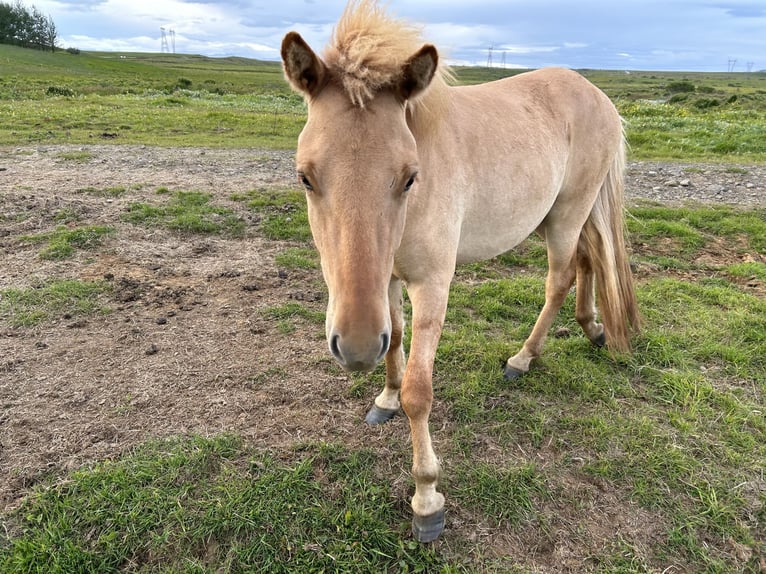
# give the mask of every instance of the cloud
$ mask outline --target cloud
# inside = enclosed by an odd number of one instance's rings
[[[621,68],[629,65],[638,69],[725,70],[728,58],[755,62],[756,69],[766,66],[766,3],[762,0],[624,0],[617,6],[602,0],[512,0],[386,0],[379,0],[393,14],[423,24],[425,40],[435,44],[447,61],[485,65],[491,46],[501,60],[503,51],[508,66],[537,67],[548,65],[589,68]],[[321,51],[347,0],[101,0],[32,0],[42,12],[51,15],[62,38],[61,44],[79,44],[80,49],[160,51],[160,25],[175,30],[177,52],[277,59],[282,36],[289,30],[297,30],[315,50]]]
[[[729,15],[736,18],[766,18],[766,7],[760,2],[756,3],[750,2],[752,3],[724,3],[716,5],[717,7],[722,9]]]

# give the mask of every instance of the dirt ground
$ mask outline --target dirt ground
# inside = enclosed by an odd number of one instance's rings
[[[262,313],[265,308],[295,300],[323,312],[324,298],[320,272],[278,268],[273,256],[286,245],[270,243],[257,233],[257,215],[229,199],[232,192],[293,185],[293,153],[261,150],[165,149],[140,146],[42,146],[0,149],[0,289],[29,286],[53,276],[110,281],[109,314],[66,318],[29,328],[14,328],[0,318],[0,511],[8,511],[40,478],[117,455],[147,438],[190,433],[209,435],[231,430],[254,444],[276,449],[303,440],[338,441],[353,447],[364,444],[385,452],[393,437],[409,441],[406,423],[371,429],[362,420],[372,398],[357,399],[349,393],[349,378],[332,367],[321,326],[311,325],[288,336],[279,335],[277,321]],[[747,206],[766,205],[766,167],[633,163],[628,171],[628,197],[678,202],[690,199]],[[155,190],[162,186],[175,190],[208,192],[249,221],[251,229],[244,238],[186,237],[157,228],[143,228],[119,221],[131,201],[160,202]],[[40,247],[19,241],[19,237],[55,228],[54,215],[65,208],[79,214],[79,224],[111,225],[118,231],[99,250],[79,252],[73,259],[46,262],[37,256]],[[409,489],[408,460],[392,460],[391,478],[404,499]],[[105,189],[118,185],[130,190],[118,197],[102,197],[78,191],[87,188]],[[83,151],[91,154],[80,159],[65,159],[66,154]]]

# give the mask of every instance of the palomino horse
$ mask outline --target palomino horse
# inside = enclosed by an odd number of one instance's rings
[[[593,344],[627,351],[631,332],[638,328],[639,318],[624,241],[622,204],[624,145],[621,119],[607,96],[578,74],[562,69],[545,69],[482,85],[458,87],[449,86],[449,70],[439,64],[436,47],[422,42],[418,28],[388,16],[373,0],[352,0],[345,10],[321,59],[295,31],[285,35],[281,50],[285,75],[292,87],[303,94],[308,106],[308,120],[297,142],[297,177],[306,190],[310,224],[329,293],[325,327],[330,351],[341,366],[350,371],[369,371],[385,357],[386,383],[366,419],[371,424],[386,422],[402,407],[411,426],[415,491],[412,500],[414,537],[424,542],[436,539],[444,528],[444,496],[436,490],[440,467],[432,446],[428,422],[432,404],[432,369],[447,305],[450,284],[457,264],[494,257],[514,247],[535,231],[546,240],[549,264],[544,306],[524,347],[506,362],[505,375],[513,378],[528,371],[531,361],[539,356],[551,323],[576,279],[576,318]],[[402,282],[412,303],[412,335],[408,362],[403,351]],[[596,321],[595,290],[598,295],[603,325]]]

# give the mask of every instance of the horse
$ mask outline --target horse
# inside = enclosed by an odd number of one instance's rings
[[[412,442],[412,534],[421,543],[436,540],[445,528],[445,496],[436,489],[441,469],[429,433],[429,418],[433,402],[432,370],[447,308],[450,284],[458,264],[492,258],[511,249],[536,231],[546,241],[548,264],[544,305],[524,346],[504,364],[505,378],[521,377],[539,355],[555,316],[576,280],[576,318],[590,342],[617,352],[629,352],[631,336],[639,329],[640,319],[623,229],[623,182],[625,143],[621,117],[607,96],[577,72],[558,68],[542,69],[479,85],[457,86],[435,47],[422,39],[420,27],[388,14],[375,0],[350,0],[320,58],[297,32],[287,32],[280,47],[285,80],[307,103],[307,119],[296,143],[297,182],[305,189],[310,226],[328,291],[326,333],[329,351],[346,371],[369,371],[384,359],[386,371],[385,384],[366,417],[367,424],[383,424],[403,409],[409,422]],[[411,303],[411,340],[408,360],[403,349],[403,284]],[[597,322],[596,294],[599,302],[602,323]]]

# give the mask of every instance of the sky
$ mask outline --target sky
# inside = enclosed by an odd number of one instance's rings
[[[576,68],[673,71],[753,71],[766,69],[766,0],[390,0],[382,2],[390,13],[422,25],[425,40],[436,45],[442,55],[450,64],[533,68],[554,65]],[[298,31],[315,50],[321,53],[346,2],[340,0],[31,0],[24,2],[53,17],[59,36],[58,45],[83,50],[161,52],[163,27],[169,49],[181,53],[279,60],[280,39],[290,30]]]

